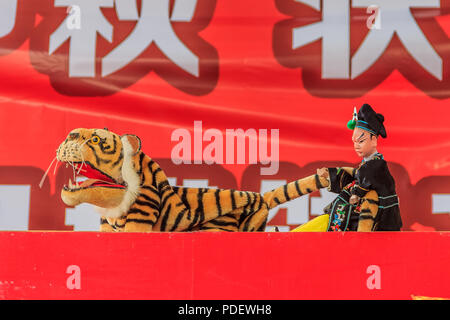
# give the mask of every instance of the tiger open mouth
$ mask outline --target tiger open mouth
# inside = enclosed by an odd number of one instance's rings
[[[84,163],[80,162],[76,162],[70,163],[66,162],[66,166],[73,165],[73,176],[74,182],[70,177],[68,184],[63,186],[63,190],[68,191],[76,191],[84,189],[100,187],[114,188],[125,189],[127,188],[126,182],[120,183],[105,173],[91,165],[89,162],[85,161]]]

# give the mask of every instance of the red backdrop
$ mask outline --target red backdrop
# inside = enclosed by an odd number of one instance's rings
[[[65,208],[59,197],[59,189],[64,182],[63,173],[51,174],[41,190],[36,185],[55,154],[55,150],[71,129],[79,127],[107,128],[118,133],[134,133],[142,138],[144,152],[159,161],[169,176],[184,179],[208,179],[210,185],[260,191],[262,179],[294,180],[324,165],[356,164],[360,161],[352,150],[351,131],[345,128],[354,107],[367,102],[385,116],[388,138],[380,142],[379,151],[383,153],[396,180],[405,230],[450,230],[450,219],[444,208],[450,208],[450,200],[440,206],[440,213],[433,213],[433,195],[450,195],[450,111],[449,107],[450,85],[450,1],[445,0],[419,8],[381,8],[381,30],[370,29],[365,25],[369,15],[364,8],[357,8],[357,1],[341,0],[333,4],[328,1],[309,1],[310,5],[289,0],[266,1],[198,0],[191,16],[185,9],[184,20],[174,14],[176,1],[168,1],[167,18],[158,20],[167,22],[176,37],[158,34],[151,23],[153,16],[141,13],[150,8],[152,1],[137,1],[138,16],[126,15],[118,7],[125,2],[116,0],[115,7],[96,8],[81,1],[81,28],[71,33],[72,38],[51,39],[68,15],[68,7],[58,7],[50,0],[18,0],[16,11],[4,17],[15,17],[12,28],[0,30],[0,96],[0,185],[31,185],[29,229],[72,230],[64,223]],[[275,176],[260,176],[258,165],[240,164],[212,165],[174,165],[170,160],[172,147],[171,134],[177,128],[193,129],[194,121],[202,121],[203,129],[279,129],[280,170]],[[325,60],[335,51],[348,65],[344,70],[357,70],[356,55],[370,61],[363,48],[377,48],[381,45],[384,49],[360,76],[325,76]],[[294,49],[292,37],[294,31],[325,20],[331,21],[307,42]],[[121,45],[124,49],[123,68],[106,75],[105,57]],[[177,48],[174,43],[182,44],[197,58],[192,72],[187,54],[177,66],[172,48]],[[81,57],[81,64],[71,69],[71,51],[94,49],[94,58],[90,69],[88,55]],[[350,7],[347,26],[344,18],[336,26],[326,15],[328,9],[345,14],[345,5]],[[405,14],[406,31],[398,29],[389,18],[394,9]],[[370,43],[370,33],[377,32],[389,35],[390,30],[396,31],[388,41]],[[270,224],[295,226],[286,219],[285,209],[281,209]],[[348,38],[331,39],[325,35],[341,28],[349,30]],[[87,21],[95,17],[103,31],[97,33]],[[133,39],[149,43],[140,51],[129,42]],[[136,38],[134,32],[144,25],[144,17],[150,28]],[[92,75],[70,76],[89,68]],[[91,47],[88,35],[93,35],[95,41]],[[170,38],[169,50],[162,43]],[[426,42],[419,42],[421,32]]]

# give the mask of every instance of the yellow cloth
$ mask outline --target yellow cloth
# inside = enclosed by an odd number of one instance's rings
[[[292,230],[290,231],[293,232],[326,232],[328,227],[329,219],[329,214],[323,214]]]

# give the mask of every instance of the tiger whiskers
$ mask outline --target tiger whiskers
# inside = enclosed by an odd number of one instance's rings
[[[73,174],[73,178],[75,184],[76,182],[76,168],[73,162],[74,161],[71,161],[69,162],[72,168]]]
[[[42,188],[42,186],[47,176],[49,171],[50,171],[51,167],[55,161],[56,159],[57,161],[57,156],[55,156],[55,157],[51,162],[49,166],[41,179],[40,183],[39,184],[39,188]],[[55,172],[56,170],[56,165],[55,167]]]
[[[79,153],[81,157],[82,161],[82,162],[78,170],[77,175],[79,175],[82,169],[82,168],[85,164],[85,162],[82,150],[80,149],[91,139],[88,139],[79,146]]]
[[[55,165],[53,174],[56,175],[56,172],[59,166],[60,162],[58,159]]]
[[[67,169],[69,166],[69,164],[72,168],[73,176],[73,180],[75,184],[76,182],[76,178],[80,173],[83,169],[82,168],[86,165],[85,160],[83,154],[81,150],[82,148],[89,140],[87,140],[84,142],[78,147],[79,155],[81,159],[81,163],[78,168],[75,164],[73,160],[59,161],[58,156],[55,156],[48,167],[40,181],[39,186],[39,188],[42,188],[44,182],[52,166],[55,162],[56,159],[57,160],[54,168],[53,174],[56,175],[56,172],[59,166],[59,162],[65,162]]]

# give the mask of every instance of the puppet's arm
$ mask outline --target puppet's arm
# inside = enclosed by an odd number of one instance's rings
[[[335,193],[340,193],[345,186],[354,181],[354,175],[353,177],[354,169],[352,168],[345,167],[343,168],[328,168],[328,179],[330,184],[329,185],[328,190]]]

